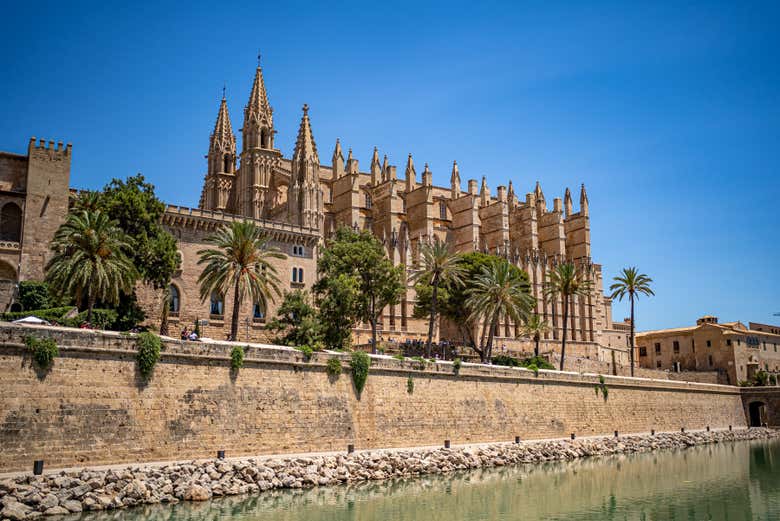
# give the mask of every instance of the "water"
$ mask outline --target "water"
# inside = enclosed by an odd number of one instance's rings
[[[259,520],[268,521],[389,521],[410,520],[421,521],[610,520],[652,521],[657,520],[780,520],[780,441],[766,442],[742,442],[698,447],[677,451],[583,459],[577,461],[464,472],[456,474],[302,490],[271,491],[254,496],[216,499],[210,502],[151,506],[119,511],[85,514],[81,520],[108,521],[164,520],[169,521]]]

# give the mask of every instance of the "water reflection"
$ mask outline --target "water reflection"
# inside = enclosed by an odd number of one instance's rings
[[[174,521],[251,520],[275,521],[410,520],[428,521],[491,520],[506,521],[543,519],[548,520],[765,520],[780,519],[780,442],[745,442],[692,448],[685,451],[585,459],[567,463],[555,463],[466,472],[448,475],[304,490],[266,492],[257,496],[224,498],[204,503],[190,503],[171,506],[158,505],[128,510],[81,515],[81,520],[105,521],[166,520]]]

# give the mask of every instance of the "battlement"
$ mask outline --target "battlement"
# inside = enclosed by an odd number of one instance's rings
[[[70,157],[72,150],[72,144],[68,143],[64,146],[62,141],[58,141],[55,148],[55,142],[52,140],[47,141],[44,139],[37,140],[36,137],[31,137],[29,143],[28,150],[28,154],[31,158],[34,152],[39,153],[46,153],[51,157],[54,155],[58,155],[64,157]]]

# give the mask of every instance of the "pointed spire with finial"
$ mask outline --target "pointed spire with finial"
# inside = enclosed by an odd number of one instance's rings
[[[481,206],[485,206],[489,205],[490,201],[490,191],[487,185],[486,176],[483,176],[481,183],[480,194]]]
[[[259,122],[265,120],[272,124],[272,109],[269,103],[263,77],[262,68],[260,64],[260,54],[258,54],[258,63],[253,83],[248,102],[245,109],[245,120],[252,120]]]
[[[386,153],[383,158],[383,162],[381,168],[381,177],[382,181],[386,181],[388,178],[388,164],[389,166],[387,154],[386,156]]]
[[[568,186],[565,191],[564,202],[564,217],[567,218],[572,215],[573,211],[573,205],[572,201],[571,192]]]
[[[422,174],[422,185],[428,187],[432,186],[432,173],[429,167],[428,163],[425,163],[424,168],[424,170]]]
[[[459,170],[458,166],[457,161],[453,161],[453,165],[451,175],[451,195],[452,199],[458,199],[461,195],[461,180],[459,174]]]
[[[517,197],[515,192],[514,189],[512,180],[510,178],[508,185],[508,200],[510,207],[512,207],[516,206],[517,202]]]
[[[406,192],[408,193],[416,189],[416,173],[411,153],[409,153],[405,172],[406,184]]]
[[[358,161],[353,157],[353,153],[350,147],[348,151],[348,156],[346,164],[346,170],[348,174],[358,174],[359,170]]]
[[[382,173],[380,164],[379,160],[378,151],[377,147],[374,147],[370,170],[371,174],[372,184],[375,186],[380,183]]]
[[[226,100],[224,92],[222,97],[214,129],[210,141],[210,150],[221,152],[228,152],[235,153],[235,136],[233,132]]]
[[[589,206],[588,199],[584,183],[581,185],[580,204],[580,214],[583,216],[589,216]]]
[[[332,158],[332,170],[333,174],[332,178],[335,180],[343,176],[345,171],[344,159],[339,139],[337,138]]]
[[[293,155],[293,162],[304,160],[308,160],[319,165],[319,159],[316,144],[313,135],[310,119],[308,113],[309,107],[305,103],[302,108],[303,112],[295,147]]]

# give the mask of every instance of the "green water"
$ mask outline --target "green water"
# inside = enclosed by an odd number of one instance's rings
[[[172,506],[158,505],[127,510],[82,515],[81,520],[109,521],[162,520],[172,521],[197,520],[330,521],[415,520],[419,521],[612,520],[780,520],[780,441],[770,442],[743,442],[691,448],[683,451],[584,459],[577,461],[464,472],[450,475],[304,490],[266,492],[255,496],[223,498],[203,503],[184,503]]]

